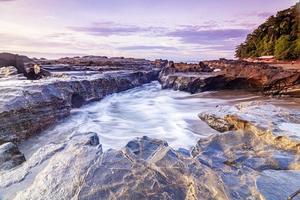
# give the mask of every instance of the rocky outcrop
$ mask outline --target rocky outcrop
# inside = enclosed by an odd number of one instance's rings
[[[46,67],[50,71],[53,65],[59,70],[57,67],[58,64],[66,70],[83,70],[84,67],[86,71],[87,70],[97,70],[99,71],[108,70],[137,69],[142,70],[140,69],[160,68],[165,66],[167,62],[166,60],[158,60],[152,61],[144,59],[127,58],[121,57],[110,57],[110,58],[103,56],[86,56],[82,57],[68,57],[55,60],[44,60],[46,59],[38,60],[34,61]]]
[[[19,74],[26,74],[25,65],[26,62],[31,62],[31,59],[27,58],[29,57],[19,55],[17,54],[4,53],[0,53],[0,69],[1,67],[14,66],[16,68]]]
[[[124,150],[110,150],[104,153],[100,159],[92,166],[84,180],[84,184],[79,189],[77,197],[79,199],[172,199],[227,199],[226,194],[222,186],[218,184],[218,178],[210,169],[203,165],[194,162],[191,158],[176,151],[170,148],[167,143],[162,141],[143,137],[129,142]]]
[[[270,199],[274,200],[285,199],[298,189],[296,184],[299,179],[300,175],[297,171],[299,167],[299,157],[295,154],[277,149],[271,146],[252,134],[248,133],[227,132],[219,135],[215,135],[205,139],[201,139],[191,151],[182,149],[174,151],[166,142],[146,137],[138,138],[131,141],[123,148],[119,150],[111,149],[103,152],[100,144],[94,142],[99,140],[95,133],[89,133],[75,134],[59,144],[50,144],[42,148],[34,154],[20,167],[0,175],[0,186],[4,199],[49,199],[53,200],[60,199],[198,199]],[[286,177],[289,181],[280,183],[280,187],[276,188],[276,197],[272,188],[278,184],[274,178],[281,175]],[[11,194],[11,190],[18,192]],[[269,184],[273,187],[264,187]],[[26,181],[28,177],[31,181]]]
[[[250,132],[263,141],[277,148],[300,153],[300,136],[298,132],[300,121],[300,113],[296,111],[292,112],[281,108],[278,108],[273,105],[257,101],[259,102],[242,103],[232,106],[221,106],[214,111],[207,113],[203,113],[199,114],[200,118],[213,128],[221,132],[230,130],[228,127],[234,128],[236,130],[240,130]]]
[[[22,166],[6,174],[0,175],[0,185],[3,187],[7,187],[15,183],[19,183],[32,172],[33,168],[40,166],[44,163],[46,163],[46,165],[36,176],[32,184],[25,188],[14,197],[14,199],[26,200],[27,199],[42,199],[46,200],[63,199],[68,200],[75,196],[81,185],[83,184],[84,178],[92,165],[93,166],[94,162],[99,159],[102,153],[102,146],[94,142],[99,140],[98,136],[93,133],[88,133],[83,135],[75,135],[68,140],[67,143],[57,144],[53,144],[51,148],[44,147],[44,151],[38,152]],[[13,178],[7,178],[11,176],[13,175]],[[44,153],[46,150],[47,154]],[[12,199],[13,196],[9,198]]]
[[[8,170],[25,162],[25,158],[23,154],[19,151],[17,146],[12,143],[8,142],[10,143],[7,143],[0,145],[0,170]]]
[[[160,75],[160,81],[162,84],[163,88],[170,88],[195,93],[214,90],[235,89],[242,89],[250,91],[260,92],[266,95],[274,95],[281,96],[283,95],[296,97],[300,97],[300,70],[284,69],[277,67],[272,67],[266,64],[258,63],[253,63],[242,61],[229,61],[224,59],[219,61],[207,61],[198,66],[199,71],[195,71],[190,65],[186,64],[186,67],[178,67],[171,63],[165,68],[162,71]],[[204,68],[199,66],[202,65],[207,66]],[[204,70],[202,69],[212,69],[210,70]]]
[[[235,127],[234,126],[224,119],[216,116],[216,115],[208,113],[202,113],[198,115],[201,120],[206,122],[210,127],[220,132],[226,132],[231,130]]]
[[[2,94],[0,98],[0,144],[13,141],[17,143],[43,130],[53,124],[58,120],[68,116],[72,107],[78,107],[89,102],[99,100],[108,95],[113,93],[122,91],[156,80],[159,72],[158,70],[136,71],[128,71],[122,71],[101,73],[97,73],[90,75],[81,75],[49,78],[36,81],[18,80],[0,81],[0,93]]]

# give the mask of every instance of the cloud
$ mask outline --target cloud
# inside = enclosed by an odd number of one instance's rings
[[[232,39],[240,39],[245,37],[249,31],[248,29],[230,29],[232,28],[226,29],[216,29],[208,30],[198,29],[200,28],[196,26],[192,26],[184,29],[179,29],[175,31],[171,32],[168,33],[167,36],[181,38],[182,42],[189,43],[200,43],[204,44],[213,43],[225,42]]]
[[[127,50],[131,51],[138,50],[142,51],[153,50],[169,50],[171,51],[178,50],[177,48],[168,46],[148,46],[139,45],[135,46],[129,46],[117,48],[120,50]]]
[[[273,13],[269,12],[261,12],[263,13],[258,13],[257,16],[261,18],[267,18],[273,15]]]
[[[143,32],[147,30],[147,29],[132,25],[125,25],[112,22],[102,22],[100,23],[94,23],[90,26],[83,26],[81,27],[77,26],[67,27],[70,29],[74,31],[81,32],[83,32],[94,35],[106,36],[113,35],[122,35],[133,34],[139,32]]]

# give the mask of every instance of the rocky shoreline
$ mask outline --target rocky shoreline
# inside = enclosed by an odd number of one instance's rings
[[[142,59],[135,59],[96,57],[77,57],[50,61],[44,60],[34,60],[49,76],[36,76],[40,80],[31,80],[18,72],[11,72],[12,68],[8,68],[0,79],[0,120],[0,193],[10,190],[16,185],[20,184],[38,167],[38,173],[32,179],[28,187],[19,189],[18,194],[10,194],[5,198],[24,199],[171,199],[243,199],[247,198],[260,199],[276,197],[275,199],[285,199],[299,188],[300,168],[300,139],[296,130],[300,130],[300,113],[277,108],[269,103],[255,102],[219,106],[214,110],[198,114],[199,118],[220,133],[199,140],[192,149],[173,149],[164,141],[146,137],[138,138],[131,141],[122,149],[103,151],[97,133],[75,133],[58,143],[47,144],[25,160],[24,155],[18,149],[16,145],[68,116],[72,108],[78,108],[87,103],[100,100],[110,94],[123,91],[158,79],[164,89],[168,88],[193,93],[225,89],[232,90],[238,89],[262,93],[266,95],[279,96],[300,97],[300,71],[272,67],[264,64],[225,60],[201,62],[197,64],[176,63],[163,60],[149,61]],[[279,181],[275,179],[270,180],[268,173],[280,174],[289,172],[289,182],[278,187],[274,194],[260,185],[271,185],[277,188]],[[11,64],[17,63],[5,61]]]
[[[171,62],[162,71],[159,79],[164,89],[165,88],[171,88],[177,90],[186,91],[191,93],[195,93],[218,90],[234,90],[239,89],[256,92],[259,92],[265,95],[279,96],[300,97],[300,70],[292,69],[285,69],[278,67],[273,67],[263,63],[252,63],[244,61],[237,61],[221,59],[217,61],[205,61],[198,64],[175,63]]]

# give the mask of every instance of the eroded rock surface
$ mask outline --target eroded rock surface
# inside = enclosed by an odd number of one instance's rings
[[[273,67],[266,64],[258,63],[253,63],[242,61],[233,61],[224,59],[219,61],[208,61],[198,64],[200,65],[178,63],[180,64],[169,63],[162,71],[160,77],[160,81],[162,84],[163,88],[170,88],[195,93],[214,90],[233,89],[243,89],[245,90],[261,92],[266,95],[284,95],[296,97],[300,97],[300,70],[295,70],[283,69],[279,67]]]
[[[283,150],[269,144],[252,134],[245,132],[228,132],[220,135],[215,135],[205,139],[201,139],[191,151],[182,149],[174,151],[165,141],[145,137],[132,140],[123,149],[117,150],[111,149],[103,152],[96,133],[82,133],[74,134],[65,141],[43,148],[30,157],[22,166],[4,174],[0,174],[0,190],[5,199],[104,199],[246,199],[270,199],[274,200],[285,199],[299,188],[299,156],[293,152]],[[280,182],[281,187],[276,187],[276,195],[272,193],[274,186]],[[279,181],[283,177],[293,185]],[[28,176],[32,176],[32,181],[26,181]]]
[[[226,130],[230,126],[234,127],[237,130],[249,131],[259,137],[263,140],[279,148],[288,150],[292,150],[300,153],[300,137],[299,133],[300,123],[300,113],[296,111],[287,110],[283,108],[279,108],[273,105],[259,101],[255,101],[251,102],[237,104],[233,106],[220,106],[214,111],[203,113],[199,115],[201,119],[209,124],[213,128],[217,130],[223,129]],[[221,119],[221,123],[219,123]],[[215,124],[219,126],[213,125]]]
[[[140,71],[132,70],[88,74],[70,75],[59,77],[53,77],[36,81],[22,80],[17,79],[0,81],[0,91],[1,95],[0,100],[0,144],[13,141],[17,143],[43,130],[53,124],[58,120],[68,116],[72,107],[79,107],[89,102],[102,99],[105,96],[117,92],[123,91],[152,81],[156,79],[160,70],[149,69]]]
[[[226,195],[215,174],[208,168],[198,163],[194,163],[192,159],[173,150],[165,142],[145,137],[129,142],[124,150],[110,150],[102,155],[102,158],[95,163],[90,169],[78,194],[78,199],[170,199],[226,199]]]
[[[10,142],[8,143],[7,143],[0,145],[0,170],[8,170],[25,162],[25,158],[23,154],[21,153],[16,145]]]

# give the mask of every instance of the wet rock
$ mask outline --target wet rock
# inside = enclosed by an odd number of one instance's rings
[[[41,165],[50,158],[57,153],[60,152],[65,149],[66,145],[67,144],[48,144],[41,148],[28,158],[26,162],[25,162],[19,167],[15,169],[8,171],[4,173],[0,174],[0,187],[2,188],[6,188],[14,184],[17,184],[23,181],[30,173],[34,169],[40,166]]]
[[[298,181],[297,168],[295,164],[300,162],[298,155],[293,152],[283,150],[273,146],[251,133],[247,132],[235,132],[231,131],[204,139],[200,139],[191,152],[187,150],[182,150],[177,151],[168,146],[166,142],[148,137],[138,138],[131,141],[121,150],[109,150],[103,153],[100,145],[89,145],[98,138],[96,133],[76,133],[59,144],[52,144],[42,148],[30,157],[21,167],[0,175],[0,183],[1,191],[9,191],[17,185],[18,193],[9,195],[5,192],[4,198],[10,199],[115,199],[229,199],[266,199],[279,200],[296,191]],[[275,192],[281,195],[277,196],[272,192],[273,184],[278,185]],[[283,185],[279,186],[281,184],[280,177],[289,177]],[[28,183],[25,178],[30,174],[34,175]],[[276,176],[271,174],[273,170]],[[290,180],[291,186],[287,186]]]
[[[279,108],[270,104],[257,101],[249,102],[237,104],[233,106],[220,106],[210,113],[203,113],[199,115],[203,116],[207,115],[209,116],[213,115],[222,120],[225,124],[230,125],[236,129],[250,132],[268,143],[277,147],[281,149],[290,150],[300,152],[300,136],[298,132],[299,126],[300,113],[296,111],[289,111],[282,108]],[[218,130],[219,126],[210,126]],[[209,120],[204,119],[207,123],[211,123]]]
[[[30,60],[28,57],[15,54],[5,53],[0,53],[0,67],[13,66],[16,68],[19,74],[26,74],[25,65],[26,62],[31,62],[31,58]]]
[[[29,64],[25,66],[26,73],[26,77],[30,80],[37,80],[42,78],[51,76],[51,74],[48,70],[42,69],[44,68],[39,65],[35,64]]]
[[[8,170],[17,166],[25,162],[25,158],[23,154],[19,151],[18,147],[14,144],[9,142],[10,143],[7,143],[0,145],[0,170]]]
[[[229,199],[245,199],[249,198],[258,199],[282,199],[269,194],[273,192],[273,187],[269,187],[263,184],[257,185],[257,179],[260,180],[264,173],[270,170],[275,170],[283,174],[287,175],[291,172],[299,169],[292,164],[300,162],[298,155],[293,152],[286,151],[273,146],[251,133],[243,132],[227,132],[222,134],[212,136],[207,139],[201,139],[193,150],[192,153],[193,157],[201,163],[213,169],[216,174],[221,178],[225,188],[229,195]],[[288,194],[294,189],[298,187],[294,185],[293,189],[283,187],[278,187],[278,193],[289,195]]]
[[[169,70],[170,66],[165,67],[160,74],[160,81],[164,88],[171,88],[185,91],[193,93],[215,90],[234,89],[242,89],[251,91],[260,92],[266,95],[288,96],[299,97],[300,95],[300,70],[284,69],[278,67],[274,67],[261,63],[254,63],[242,61],[221,60],[219,61],[210,61],[200,62],[199,66],[194,68],[192,64],[180,63],[173,64],[173,70]]]
[[[0,70],[0,78],[7,77],[14,75],[17,75],[18,73],[17,69],[15,67],[11,66],[7,67],[1,67]]]
[[[99,100],[108,95],[117,92],[123,91],[155,80],[158,76],[159,70],[137,71],[121,71],[101,73],[97,73],[90,75],[79,75],[64,77],[51,77],[44,79],[33,81],[16,80],[0,81],[0,93],[3,94],[0,98],[0,144],[7,142],[19,142],[36,134],[45,129],[59,120],[69,115],[71,109],[79,107],[89,102]]]
[[[25,188],[14,197],[14,199],[26,200],[33,199],[47,199],[51,200],[60,199],[65,200],[72,199],[77,193],[83,183],[85,177],[88,172],[90,167],[99,159],[102,152],[101,146],[96,146],[86,145],[86,140],[91,141],[90,134],[81,134],[73,137],[67,144],[64,148],[50,157],[47,162],[45,167],[41,170],[35,178],[31,185]]]
[[[193,163],[192,159],[183,156],[179,153],[173,150],[163,141],[143,137],[132,141],[128,143],[125,149],[117,151],[115,150],[110,150],[104,153],[101,158],[92,166],[84,180],[76,198],[81,199],[110,199],[114,198],[119,199],[211,199],[227,199],[226,195],[222,187],[218,183],[218,178],[208,167]]]

